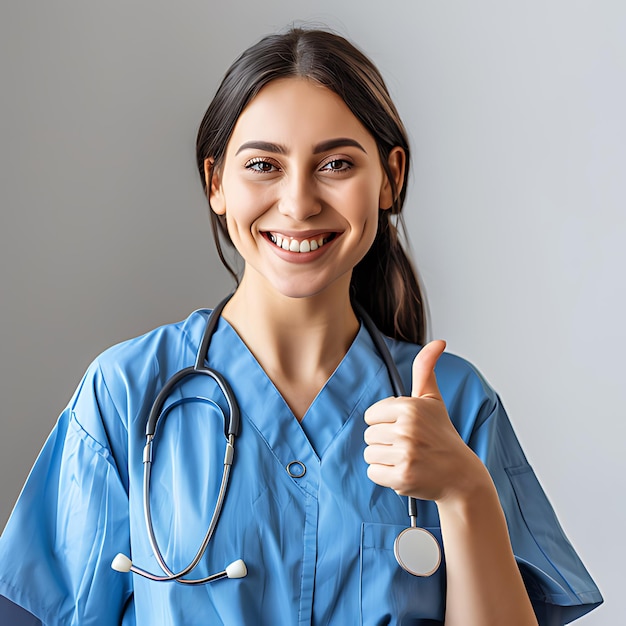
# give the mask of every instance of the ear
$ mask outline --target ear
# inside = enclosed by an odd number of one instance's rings
[[[211,209],[218,215],[223,215],[226,211],[226,205],[221,183],[220,174],[217,167],[214,166],[214,158],[210,157],[204,160],[205,186],[205,190]]]
[[[396,146],[391,151],[388,158],[388,164],[396,187],[394,196],[392,185],[386,174],[381,187],[379,201],[379,207],[383,209],[388,209],[392,207],[394,201],[400,193],[403,187],[406,162],[406,154],[402,147]]]

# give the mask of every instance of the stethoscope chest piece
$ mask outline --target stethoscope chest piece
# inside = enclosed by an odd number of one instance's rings
[[[410,574],[421,577],[428,577],[437,571],[441,562],[441,551],[437,539],[428,531],[423,528],[415,527],[409,527],[398,535],[394,543],[394,554],[399,565]]]

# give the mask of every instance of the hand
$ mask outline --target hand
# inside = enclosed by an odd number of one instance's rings
[[[442,500],[458,489],[473,472],[477,460],[482,470],[482,464],[461,438],[451,422],[437,384],[434,368],[446,345],[444,341],[438,340],[425,345],[413,361],[411,397],[388,397],[372,405],[365,413],[364,420],[369,425],[364,436],[367,446],[364,453],[364,460],[369,464],[368,476],[374,483],[394,489],[398,494],[436,501]]]

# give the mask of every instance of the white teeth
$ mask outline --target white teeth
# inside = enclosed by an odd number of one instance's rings
[[[269,232],[268,235],[269,240],[277,246],[287,251],[303,253],[314,251],[326,244],[333,237],[324,238],[323,236],[316,239],[304,239],[301,241],[284,237],[281,235]]]

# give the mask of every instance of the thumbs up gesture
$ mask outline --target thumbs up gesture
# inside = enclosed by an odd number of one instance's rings
[[[474,465],[477,458],[460,437],[450,420],[437,384],[434,368],[446,345],[444,341],[438,340],[425,345],[413,361],[412,376],[412,389],[410,397],[389,397],[376,403],[366,410],[364,418],[368,425],[364,437],[367,446],[364,452],[364,459],[369,464],[368,477],[377,484],[391,488],[400,494],[428,500],[442,500],[461,485],[464,471]]]

